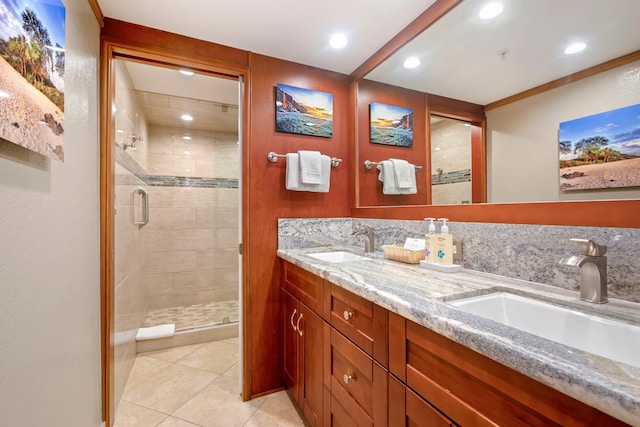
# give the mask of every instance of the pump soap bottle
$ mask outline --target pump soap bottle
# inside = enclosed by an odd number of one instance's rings
[[[436,263],[436,258],[435,253],[436,249],[436,227],[434,223],[435,218],[425,218],[426,221],[430,221],[428,228],[428,232],[425,236],[425,261],[429,263]]]
[[[440,234],[436,235],[436,245],[435,250],[437,263],[444,265],[453,265],[453,256],[452,252],[453,246],[453,241],[452,236],[449,232],[447,224],[448,218],[439,218],[438,221],[442,221],[443,223]]]

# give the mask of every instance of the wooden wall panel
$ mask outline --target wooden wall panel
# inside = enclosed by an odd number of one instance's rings
[[[348,76],[259,55],[252,55],[250,64],[252,75],[250,90],[251,105],[249,135],[251,142],[250,147],[245,147],[248,165],[244,214],[248,233],[244,243],[246,263],[245,282],[245,308],[250,314],[244,329],[247,334],[244,353],[250,367],[249,378],[251,396],[256,396],[281,387],[279,346],[280,334],[278,319],[280,310],[279,303],[280,271],[277,256],[277,219],[296,217],[347,217],[350,213],[351,189],[353,185],[349,168],[351,161],[349,111],[349,80]],[[333,94],[334,110],[333,138],[323,138],[275,132],[275,87],[277,83],[306,88]],[[267,154],[271,151],[282,154],[300,150],[318,150],[325,154],[343,159],[343,163],[337,168],[332,168],[330,193],[315,193],[286,191],[285,186],[285,159],[280,159],[275,163],[267,162]]]
[[[358,84],[357,107],[357,150],[358,154],[356,168],[358,184],[356,189],[358,198],[357,206],[365,206],[419,205],[427,203],[427,181],[429,170],[427,166],[426,117],[426,107],[423,93],[362,79]],[[374,102],[403,107],[412,109],[414,117],[413,147],[409,148],[370,143],[370,102]],[[378,180],[379,172],[375,166],[370,170],[366,170],[362,164],[366,160],[378,162],[390,158],[404,159],[416,165],[423,166],[416,173],[417,195],[383,195],[382,190],[382,184]]]
[[[456,222],[475,222],[552,225],[617,227],[640,228],[640,200],[612,200],[592,202],[587,201],[487,204],[476,204],[461,206],[395,206],[391,208],[356,208],[352,210],[352,217],[357,218],[420,220],[426,217],[445,217]]]

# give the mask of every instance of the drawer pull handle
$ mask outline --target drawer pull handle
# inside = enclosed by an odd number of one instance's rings
[[[343,314],[344,319],[348,321],[350,319],[353,317],[353,312],[345,310]]]
[[[344,383],[348,385],[354,379],[352,375],[347,375],[346,373],[343,377],[343,379]]]
[[[293,319],[297,311],[297,309],[294,309],[294,311],[292,313],[290,320],[291,325],[295,332],[296,329],[297,331],[297,329],[293,322]]]
[[[304,335],[303,334],[303,332],[300,327],[300,322],[303,317],[303,315],[301,312],[300,315],[298,319],[296,324],[296,328],[300,336]]]

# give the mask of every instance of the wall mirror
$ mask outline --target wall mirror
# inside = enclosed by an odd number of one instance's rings
[[[501,0],[502,12],[490,19],[482,19],[479,15],[488,0],[462,0],[438,20],[386,58],[357,82],[356,207],[403,206],[460,203],[469,199],[462,197],[450,198],[440,189],[433,191],[433,180],[444,168],[439,166],[433,139],[437,124],[430,123],[433,96],[457,100],[481,108],[486,118],[485,150],[486,184],[486,202],[493,203],[623,200],[640,198],[640,187],[628,187],[566,191],[560,189],[558,135],[560,123],[640,103],[640,28],[634,21],[640,14],[640,3],[633,0],[617,0],[606,2],[575,0],[541,0],[529,2]],[[373,155],[367,127],[362,122],[368,120],[366,106],[380,100],[397,103],[414,109],[414,147],[410,150],[377,150],[376,155],[386,157],[405,157],[417,164],[421,163],[428,169],[418,173],[418,196],[411,198],[404,196],[371,196],[371,187],[377,184],[364,169],[362,163]],[[574,43],[585,43],[586,49],[569,55],[563,51]],[[418,58],[420,65],[409,70],[402,65],[410,57]],[[607,134],[612,145],[623,136],[610,129]],[[640,119],[634,135],[640,157]],[[458,173],[467,167],[449,171]],[[626,144],[635,142],[627,137]]]

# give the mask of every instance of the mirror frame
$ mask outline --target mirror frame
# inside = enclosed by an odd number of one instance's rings
[[[482,204],[438,206],[429,205],[365,207],[358,207],[356,197],[353,198],[352,218],[367,218],[421,220],[425,217],[446,217],[455,222],[475,222],[583,226],[640,228],[640,199],[585,201],[572,201]],[[351,74],[351,118],[353,122],[353,141],[357,141],[357,83],[377,66],[392,55],[395,51],[413,39],[437,21],[463,0],[437,0],[432,5],[367,60]],[[358,165],[353,163],[354,182],[358,183]],[[357,159],[357,144],[353,144],[353,158]],[[633,58],[639,56],[634,53]]]

